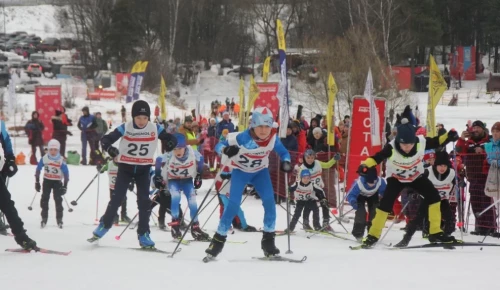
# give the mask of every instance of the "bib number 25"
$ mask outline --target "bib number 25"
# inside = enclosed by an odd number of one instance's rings
[[[261,166],[262,161],[261,159],[251,160],[251,161],[245,156],[240,154],[238,162],[244,166],[247,167],[253,168]]]
[[[148,155],[149,151],[149,144],[141,144],[140,146],[136,144],[133,143],[129,143],[131,144],[128,144],[128,149],[127,154],[133,156],[137,156],[137,155],[141,156],[145,156]]]

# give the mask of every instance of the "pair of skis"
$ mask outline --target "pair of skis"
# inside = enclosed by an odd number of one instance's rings
[[[483,247],[500,247],[500,244],[488,243],[482,243],[468,242],[458,241],[455,243],[433,243],[418,245],[403,247],[389,247],[385,249],[394,250],[416,249],[429,248],[437,248],[450,249],[454,249],[454,247],[481,247],[481,251]],[[362,245],[357,246],[351,246],[349,247],[351,250],[372,249],[366,247]]]
[[[303,256],[301,259],[297,259],[289,258],[281,256],[270,256],[268,257],[253,257],[251,258],[255,260],[266,261],[287,262],[294,263],[301,263],[307,260],[307,256]],[[205,263],[208,263],[212,261],[216,261],[214,256],[208,255],[201,260]]]

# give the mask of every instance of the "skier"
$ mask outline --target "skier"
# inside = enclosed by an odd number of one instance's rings
[[[378,241],[388,215],[392,208],[395,200],[404,187],[411,187],[418,191],[427,201],[429,205],[429,213],[430,231],[429,240],[432,243],[456,243],[457,241],[454,237],[444,234],[440,227],[441,218],[440,205],[440,197],[439,193],[428,178],[424,176],[423,159],[425,150],[436,148],[445,145],[449,142],[458,141],[458,135],[454,129],[438,137],[431,138],[420,136],[416,137],[416,131],[414,126],[408,123],[408,119],[404,118],[400,126],[398,126],[396,138],[389,143],[379,152],[373,156],[366,159],[359,167],[358,172],[362,174],[366,173],[370,167],[373,167],[387,159],[386,167],[387,183],[386,189],[378,207],[368,235],[363,239],[362,248],[370,248]]]
[[[314,184],[320,188],[324,188],[324,183],[322,179],[322,170],[330,168],[335,165],[337,161],[341,159],[340,153],[336,153],[330,161],[326,162],[322,162],[316,159],[316,154],[311,148],[305,151],[303,157],[303,161],[300,167],[297,163],[295,170],[297,171],[297,181],[299,181],[300,171],[304,169],[308,169],[311,174],[311,179]],[[327,202],[322,206],[323,226],[324,230],[329,231],[333,231],[330,225],[330,213]],[[309,224],[310,207],[306,207],[304,210],[303,219],[303,223],[304,229],[308,230],[312,229]]]
[[[36,180],[35,189],[38,193],[42,189],[42,185],[40,183],[40,172],[44,169],[43,181],[43,189],[40,204],[42,210],[41,213],[41,228],[45,227],[47,223],[50,194],[53,190],[53,197],[56,207],[56,220],[59,228],[63,228],[63,211],[64,209],[62,204],[63,198],[62,196],[66,193],[69,180],[69,171],[64,159],[59,153],[60,147],[60,142],[52,138],[48,143],[48,154],[45,154],[40,160],[37,166],[35,176]],[[62,181],[64,178],[64,184]]]
[[[425,174],[432,183],[441,196],[440,210],[444,223],[444,232],[447,236],[454,232],[455,228],[455,224],[449,201],[450,195],[456,195],[455,191],[456,175],[455,171],[451,166],[449,155],[446,151],[437,151],[435,154],[435,160],[434,165],[426,170]],[[416,230],[418,225],[424,223],[423,227],[424,229],[428,228],[427,218],[429,205],[429,203],[426,198],[421,203],[416,218],[410,221],[406,228],[406,232],[402,240],[393,247],[407,247]]]
[[[233,168],[231,175],[232,182],[231,184],[229,202],[220,220],[219,225],[210,245],[205,251],[209,258],[216,257],[223,249],[232,220],[237,213],[240,205],[244,188],[248,184],[253,185],[261,197],[264,208],[264,226],[261,247],[265,256],[279,255],[280,251],[275,245],[275,234],[276,208],[273,189],[268,168],[269,164],[269,155],[272,150],[276,151],[280,157],[281,163],[281,170],[285,172],[292,172],[292,167],[290,161],[290,156],[273,129],[274,122],[272,113],[268,108],[258,107],[253,112],[249,129],[233,135],[229,135],[229,139],[216,145],[215,151],[219,154],[225,154],[231,160],[230,164]]]
[[[110,195],[110,200],[114,193],[118,169],[117,157],[110,160],[103,166],[99,164],[96,168],[100,174],[107,171],[108,175]],[[120,206],[121,208],[121,222],[129,223],[131,219],[127,216],[127,196],[125,195],[122,202]],[[113,224],[118,225],[120,218],[117,212],[113,220]],[[128,185],[128,190],[133,192],[134,186],[133,179]]]
[[[302,169],[300,173],[300,180],[295,182],[289,189],[290,193],[294,195],[296,201],[296,205],[294,214],[290,223],[289,227],[286,231],[293,232],[303,210],[305,213],[305,208],[309,208],[309,212],[312,211],[313,215],[313,225],[315,230],[320,230],[321,226],[319,222],[319,212],[317,204],[316,204],[318,200],[322,204],[327,204],[323,190],[312,181],[310,169]],[[309,230],[305,228],[306,224],[304,222],[304,230]]]
[[[365,226],[369,232],[373,219],[374,218],[376,209],[379,205],[379,196],[382,197],[387,185],[385,179],[378,176],[376,167],[371,167],[357,179],[354,182],[347,196],[348,202],[356,212],[352,234],[359,242],[361,242],[364,234]],[[368,206],[369,221],[367,223],[365,204],[369,205]]]
[[[131,114],[132,120],[119,126],[112,132],[104,136],[101,141],[103,149],[107,151],[111,158],[118,157],[118,169],[114,193],[109,202],[105,214],[101,217],[99,226],[93,231],[93,237],[87,240],[93,242],[103,237],[109,230],[112,226],[114,217],[126,194],[131,179],[134,179],[137,187],[137,201],[139,212],[139,219],[137,232],[139,243],[142,248],[154,248],[155,244],[150,237],[149,220],[150,215],[151,201],[149,197],[149,175],[151,167],[154,162],[154,157],[158,143],[158,139],[166,141],[166,147],[167,151],[171,151],[176,146],[177,142],[174,136],[165,132],[162,126],[151,123],[150,118],[151,114],[149,104],[141,99],[133,103]],[[121,138],[118,149],[111,145]]]
[[[4,180],[0,182],[6,184],[7,178],[11,178],[16,174],[18,170],[17,166],[15,162],[15,158],[12,145],[11,140],[4,122],[0,119],[0,144],[2,147],[2,157],[1,155],[3,165],[0,169],[0,177]],[[9,226],[4,224],[0,218],[0,232],[6,232]]]
[[[216,180],[215,187],[218,194],[218,198],[220,207],[220,218],[222,215],[229,202],[231,183],[231,170],[229,166],[224,166],[221,171],[220,175],[216,175]],[[257,232],[257,229],[253,226],[247,224],[244,212],[243,211],[240,206],[237,213],[232,222],[234,228],[247,232]],[[224,155],[222,161],[224,164]],[[226,184],[223,180],[227,180]],[[235,134],[234,132],[230,134]]]
[[[173,152],[165,155],[164,164],[161,168],[161,163],[157,162],[155,167],[155,171],[161,171],[161,176],[157,172],[154,178],[155,188],[161,188],[165,186],[165,180],[168,180],[168,189],[171,195],[171,210],[172,222],[169,224],[172,228],[171,233],[173,238],[177,239],[181,238],[182,234],[180,228],[181,224],[179,214],[179,207],[182,191],[187,198],[190,211],[190,216],[192,220],[191,233],[195,240],[206,241],[209,239],[209,235],[201,230],[196,213],[198,209],[194,190],[200,188],[202,184],[201,174],[203,169],[204,160],[200,153],[192,148],[187,142],[185,135],[176,132],[177,145]]]

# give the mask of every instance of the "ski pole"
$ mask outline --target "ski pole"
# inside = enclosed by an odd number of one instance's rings
[[[124,229],[120,234],[121,235],[115,236],[116,241],[117,240],[120,240],[122,235],[124,234],[124,233],[129,227],[132,223],[137,217],[139,213],[138,211],[135,216],[133,218],[127,225]]]
[[[73,212],[73,210],[68,203],[66,197],[65,199],[65,195],[63,195],[63,198],[68,208],[68,209],[69,212]]]
[[[32,211],[31,210],[33,209],[32,206],[36,197],[38,192],[35,192],[35,195],[34,195],[29,207],[28,206],[28,210]]]
[[[332,213],[332,215],[342,227],[346,232],[347,234],[348,232],[348,231],[343,225],[340,219],[336,217],[333,213],[329,211],[329,213]]]
[[[279,205],[285,212],[286,210],[286,208],[280,204]],[[298,219],[298,223],[303,226],[303,223],[299,220]],[[291,212],[290,214],[289,212],[289,216],[292,216]]]
[[[288,230],[290,225],[290,199],[289,195],[288,178],[288,174],[289,173],[285,172],[285,181],[286,197],[286,201],[287,221],[287,235],[288,249],[286,252],[286,254],[290,254],[294,253],[291,251],[291,244],[290,231]]]
[[[455,173],[455,194],[458,195],[457,198],[459,203],[458,205],[459,215],[459,220],[457,223],[457,225],[460,231],[461,236],[461,240],[463,240],[463,229],[462,231],[463,223],[463,216],[460,214],[462,210],[461,208],[462,206],[462,197],[459,186],[458,174],[457,165],[457,157],[455,145],[455,142],[453,142],[453,152],[455,152],[455,156],[453,164],[454,169]]]
[[[477,215],[479,216],[477,217],[481,217],[483,214],[496,205],[500,203],[500,199],[498,200],[497,201],[493,203]]]
[[[99,204],[99,200],[100,184],[100,174],[98,174],[97,181],[97,190],[96,207],[96,214],[95,221],[97,222],[99,221],[98,216]]]
[[[386,232],[384,234],[380,240],[376,243],[379,244],[380,242],[380,245],[390,231],[396,222],[397,221],[397,217],[394,217],[393,221]],[[401,211],[401,212],[405,212],[404,211],[409,204],[411,200],[412,199],[408,199],[408,200]]]
[[[201,228],[203,231],[203,229],[210,219],[217,209],[218,209],[219,205],[220,204],[216,204],[216,206],[212,212],[209,216],[207,220],[205,222]]]
[[[100,174],[100,172],[98,172],[89,183],[78,197],[76,200],[71,201],[71,205],[76,206],[78,201],[83,195],[94,181]]]

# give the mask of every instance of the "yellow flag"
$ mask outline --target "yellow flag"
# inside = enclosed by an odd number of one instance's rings
[[[331,146],[335,145],[335,141],[334,118],[334,107],[336,95],[338,91],[338,89],[332,73],[329,74],[328,85],[328,99],[327,122],[327,127],[328,131],[327,136],[328,145]]]
[[[251,74],[250,79],[250,83],[249,96],[247,108],[246,107],[247,113],[247,115],[248,117],[253,108],[255,102],[259,96],[260,92],[257,86],[253,76]],[[245,129],[248,128],[249,119],[246,119],[245,122]]]
[[[280,20],[278,18],[277,21],[277,29],[278,45],[278,49],[281,50],[286,51],[286,44],[284,32],[282,24]]]
[[[427,120],[426,124],[428,137],[433,137],[437,136],[436,128],[435,115],[435,109],[441,98],[444,92],[447,88],[447,84],[442,75],[432,55],[430,55],[430,69],[428,97],[427,114]]]
[[[239,131],[242,132],[244,129],[244,124],[246,124],[245,118],[246,120],[245,113],[245,97],[244,86],[244,82],[243,78],[240,78],[239,97],[239,101],[240,109],[238,119],[239,119],[238,124]]]
[[[139,72],[142,62],[143,61],[137,61],[132,68],[131,73],[135,73]]]
[[[148,65],[148,61],[145,61],[141,63],[140,68],[138,72],[140,73],[144,73],[145,72]]]
[[[268,80],[269,73],[270,69],[270,57],[267,57],[264,62],[263,67],[263,82],[267,82]]]
[[[161,83],[160,90],[160,94],[158,98],[158,105],[160,109],[160,117],[163,119],[161,120],[166,120],[167,116],[166,103],[165,96],[166,98],[167,89],[163,76],[161,76]]]

